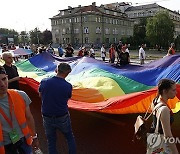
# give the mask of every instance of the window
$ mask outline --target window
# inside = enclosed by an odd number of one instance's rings
[[[75,34],[78,34],[79,33],[79,29],[77,28],[75,28],[74,31]]]
[[[78,18],[74,18],[74,22],[77,22],[75,23],[79,22],[79,18],[77,17]]]
[[[84,17],[83,18],[84,22],[87,22],[88,21],[88,17],[86,16]]]
[[[88,34],[89,32],[88,27],[84,27],[84,34]]]
[[[71,22],[68,20],[71,20],[67,18],[66,20],[66,24],[67,23]]]
[[[116,21],[114,20],[116,19],[113,19],[113,23],[114,25]]]
[[[66,42],[67,44],[70,43],[70,39],[68,38],[66,38]]]
[[[61,15],[64,15],[64,11],[61,11]]]
[[[117,28],[114,28],[113,30],[113,34],[118,34],[118,32]]]
[[[65,38],[63,38],[63,44],[67,43],[65,42]]]
[[[110,29],[109,28],[105,28],[105,34],[110,34]]]
[[[79,44],[79,38],[75,38],[75,43],[78,44]]]
[[[115,17],[117,14],[117,12],[114,12]]]
[[[122,21],[120,19],[119,24],[122,25]]]
[[[96,27],[96,34],[100,34],[101,32],[101,31],[100,27]]]
[[[87,37],[85,37],[85,43],[88,44],[89,42],[89,38]]]
[[[67,29],[66,27],[66,33],[69,34],[71,33],[71,30],[69,26]]]
[[[96,17],[96,22],[98,22],[98,17]]]
[[[125,30],[123,28],[121,31],[122,36],[123,35],[125,35]]]
[[[107,24],[109,21],[109,19],[107,18],[105,20]]]
[[[112,24],[112,19],[109,19],[109,23]]]
[[[101,22],[101,18],[100,17],[96,17],[96,22]]]
[[[62,30],[62,34],[66,34],[66,29],[64,27]]]
[[[58,25],[58,20],[54,20],[54,25]]]
[[[109,10],[106,10],[106,14],[109,14]]]

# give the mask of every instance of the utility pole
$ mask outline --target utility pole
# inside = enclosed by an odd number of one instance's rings
[[[82,7],[81,10],[81,33],[82,45],[83,47],[83,21],[82,18],[83,20],[82,13]]]

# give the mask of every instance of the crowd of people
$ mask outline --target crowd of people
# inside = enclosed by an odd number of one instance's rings
[[[41,45],[38,47],[39,46],[33,44],[31,45],[25,45],[19,44],[19,48],[29,49],[33,51],[32,56],[35,55],[40,54],[44,52],[47,52],[51,54],[56,54],[61,57],[72,57],[74,56],[85,57],[83,56],[94,58],[99,57],[99,55],[96,48],[96,51],[93,44],[92,44],[90,48],[84,47],[86,46],[81,46],[78,50],[78,51],[77,55],[75,55],[77,50],[74,49],[71,44],[67,44],[66,47],[63,48],[61,44],[59,44],[57,51],[56,53],[55,47],[54,49],[51,42],[48,46]],[[115,63],[118,65],[126,65],[130,63],[131,63],[130,58],[130,53],[128,47],[131,45],[126,43],[123,44],[120,40],[118,44],[112,44],[108,47],[103,44],[102,45],[100,49],[100,56],[102,59],[102,61],[108,61],[108,62],[113,64]],[[141,65],[145,64],[146,54],[145,50],[146,46],[146,44],[141,44],[139,48],[139,55],[138,53],[139,61],[140,65]],[[8,45],[2,44],[0,46],[1,51],[2,49],[2,53],[11,50],[15,50],[16,48],[16,46],[12,43]],[[175,53],[175,44],[173,43],[171,43],[171,45],[168,50],[166,55],[163,57],[165,57],[176,54]],[[15,61],[17,57],[13,57]]]
[[[30,154],[37,149],[39,149],[39,142],[37,133],[35,129],[35,124],[34,119],[29,107],[31,100],[25,92],[9,86],[11,82],[8,82],[8,72],[6,67],[0,66],[0,154]],[[39,90],[39,94],[41,98],[42,102],[41,110],[43,119],[43,125],[44,127],[48,145],[48,154],[57,154],[57,148],[56,142],[57,136],[56,132],[59,131],[63,134],[66,139],[68,146],[70,154],[75,154],[77,153],[75,137],[74,137],[71,125],[71,121],[67,103],[72,95],[72,85],[68,82],[65,79],[71,71],[70,65],[66,63],[60,63],[57,67],[55,76],[43,79],[40,83]],[[176,82],[172,80],[168,79],[161,79],[158,84],[158,92],[157,96],[152,103],[152,108],[159,103],[163,104],[161,111],[161,115],[160,119],[161,123],[159,126],[160,133],[169,138],[173,137],[171,130],[171,125],[173,121],[173,115],[171,110],[167,103],[168,99],[173,99],[176,95]],[[168,153],[179,154],[175,143],[167,142],[164,150]],[[156,114],[154,114],[153,119],[151,130],[152,132],[156,127]]]
[[[35,129],[35,123],[29,107],[31,100],[27,94],[19,89],[19,80],[20,78],[16,67],[13,63],[13,59],[12,54],[5,50],[2,54],[2,58],[6,64],[0,67],[0,154],[32,154],[32,152],[39,148],[39,142],[37,133]],[[41,109],[43,120],[43,124],[47,140],[49,154],[57,154],[56,141],[56,131],[60,131],[65,137],[67,141],[70,154],[77,154],[75,137],[74,137],[71,125],[71,121],[67,103],[72,95],[72,85],[68,82],[65,79],[71,71],[70,65],[66,63],[61,63],[57,66],[55,76],[43,79],[40,83],[39,90],[39,95],[42,101],[42,105]],[[176,84],[174,81],[167,79],[159,80],[158,87],[158,94],[152,103],[152,108],[159,103],[163,103],[162,115],[160,118],[161,123],[160,128],[161,133],[168,137],[172,137],[171,124],[173,121],[172,112],[167,103],[168,99],[174,98],[176,94]],[[112,43],[108,51],[110,63],[114,63],[117,57],[117,63],[121,65],[126,65],[130,63],[130,57],[127,43],[123,45],[121,41],[120,40],[117,46]],[[95,52],[93,44],[88,52],[84,46],[80,48],[77,56],[87,56],[95,58]],[[166,151],[170,151],[174,154],[178,154],[177,146],[173,143],[167,143],[167,147]],[[65,49],[65,57],[73,57],[74,52],[73,48],[69,43]],[[145,46],[143,43],[139,51],[140,64],[144,64],[145,54],[144,50]],[[107,55],[104,43],[100,49],[102,59],[104,62]],[[50,43],[47,51],[54,55],[54,50]],[[170,54],[175,54],[173,43],[168,52]],[[60,58],[64,53],[61,45],[58,48]],[[153,118],[152,131],[156,126],[156,114]]]
[[[109,49],[104,47],[106,46],[103,43],[100,50],[100,54],[103,61],[106,61],[107,58],[109,58],[109,63],[115,63],[115,59],[117,58],[117,64],[121,65],[125,65],[130,63],[130,58],[128,46],[129,45],[125,44],[123,45],[121,41],[120,40],[118,45],[112,44],[111,45]],[[92,44],[89,50],[84,46],[81,46],[78,51],[77,56],[82,57],[86,56],[87,57],[96,58],[96,56],[97,56],[94,48],[94,44],[93,46]],[[65,54],[65,57],[71,57],[75,56],[73,47],[72,47],[69,43],[65,49],[65,52],[63,52],[63,50],[61,46],[58,47],[59,56],[62,57],[63,54]]]

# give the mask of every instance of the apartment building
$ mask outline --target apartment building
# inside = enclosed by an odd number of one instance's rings
[[[119,40],[124,37],[129,37],[133,35],[133,31],[134,21],[127,16],[127,15],[117,8],[116,9],[112,8],[109,8],[104,5],[98,6],[97,7],[95,2],[88,6],[83,6],[79,5],[79,6],[73,8],[69,6],[67,9],[61,10],[60,9],[59,13],[51,18],[52,33],[53,37],[53,42],[58,44],[62,44],[64,46],[69,43],[73,45],[74,47],[78,47],[82,45],[86,46],[90,46],[92,43],[96,47],[101,47],[102,43],[109,45],[112,43],[118,43]]]
[[[170,10],[159,5],[155,3],[152,4],[136,6],[132,6],[128,5],[130,6],[123,12],[126,13],[129,18],[134,20],[135,22],[135,24],[139,22],[141,18],[147,17],[151,17],[155,16],[158,12],[162,11],[166,11],[170,14],[169,15],[175,26],[175,31],[174,35],[176,38],[179,34],[180,36],[180,16],[179,12]],[[126,6],[127,8],[127,5]]]

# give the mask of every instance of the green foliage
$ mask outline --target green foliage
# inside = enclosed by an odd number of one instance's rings
[[[7,38],[9,37],[14,38],[14,42],[15,44],[19,43],[18,38],[18,32],[13,29],[9,29],[11,30],[4,28],[0,28],[0,34],[1,38],[0,43],[8,43]]]
[[[135,46],[139,46],[141,44],[146,43],[147,45],[146,36],[146,29],[147,19],[146,18],[142,18],[142,20],[141,18],[139,24],[135,24],[134,27],[133,41],[133,45]]]
[[[27,33],[25,32],[27,31],[21,31],[20,34],[19,38],[19,42],[24,44],[24,45],[29,43],[29,38]]]
[[[43,44],[46,45],[52,43],[52,35],[51,31],[50,31],[46,29],[47,30],[43,31],[42,36]]]
[[[148,39],[151,44],[151,45],[155,46],[156,44],[161,46],[162,47],[168,47],[168,46],[173,39],[174,33],[174,24],[170,18],[168,13],[166,12],[159,12],[157,15],[147,20],[146,33]]]
[[[46,44],[52,43],[52,35],[51,31],[50,31],[46,29],[46,30],[42,32],[37,28],[33,29],[35,30],[30,31],[30,35],[31,43],[34,44],[39,44],[37,45],[41,44],[48,45]]]
[[[32,44],[38,44],[38,45],[42,43],[40,38],[42,37],[39,37],[43,35],[42,34],[40,30],[36,27],[35,29],[30,31],[29,33],[30,35],[30,39]]]

